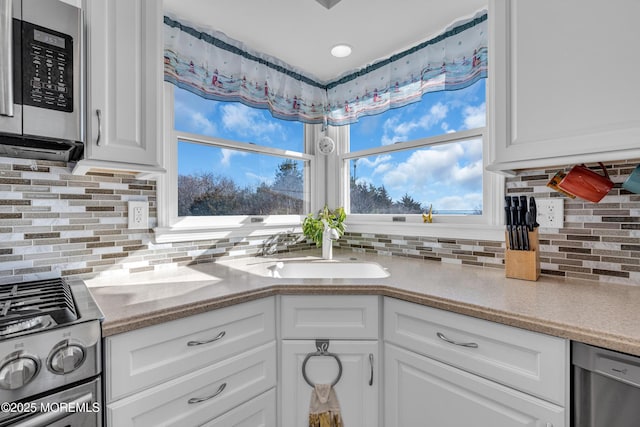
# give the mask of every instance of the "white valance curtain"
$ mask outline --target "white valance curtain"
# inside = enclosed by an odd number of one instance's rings
[[[204,98],[225,101],[238,101],[253,107],[269,109],[274,117],[314,124],[324,123],[335,126],[352,123],[362,116],[371,115],[419,101],[423,94],[436,91],[462,89],[487,76],[487,13],[483,10],[471,18],[455,23],[438,36],[391,57],[327,82],[320,82],[300,72],[293,67],[275,58],[252,51],[241,43],[214,31],[202,31],[170,17],[164,17],[165,27],[164,72],[165,80]]]

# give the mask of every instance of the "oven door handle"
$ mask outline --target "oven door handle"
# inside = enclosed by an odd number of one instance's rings
[[[73,414],[73,412],[66,412],[61,410],[61,411],[42,412],[23,421],[17,423],[14,427],[45,427],[55,422],[63,419]],[[94,398],[93,393],[86,393],[78,398],[64,403],[70,407],[76,407],[88,405],[94,402]]]
[[[12,0],[0,0],[0,116],[5,116],[14,117],[14,112],[13,107],[14,103],[13,88],[13,31]]]

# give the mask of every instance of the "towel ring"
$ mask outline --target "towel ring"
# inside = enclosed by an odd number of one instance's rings
[[[329,340],[316,340],[316,345],[317,351],[313,352],[307,354],[303,362],[302,367],[302,373],[303,377],[307,384],[313,388],[315,387],[315,384],[311,382],[307,375],[306,370],[306,365],[308,361],[311,357],[318,356],[324,356],[333,357],[336,361],[338,365],[338,373],[336,378],[331,384],[332,387],[336,385],[340,380],[342,375],[342,364],[340,359],[337,354],[332,353],[328,352]]]

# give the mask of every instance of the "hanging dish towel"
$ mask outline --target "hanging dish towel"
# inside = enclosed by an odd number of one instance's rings
[[[309,427],[344,427],[339,404],[336,393],[331,384],[316,384],[312,392],[311,397],[309,415]]]

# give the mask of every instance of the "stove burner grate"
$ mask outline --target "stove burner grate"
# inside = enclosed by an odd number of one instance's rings
[[[61,278],[42,280],[12,284],[0,285],[0,339],[18,334],[51,327],[71,322],[78,318],[70,288],[67,282]]]

